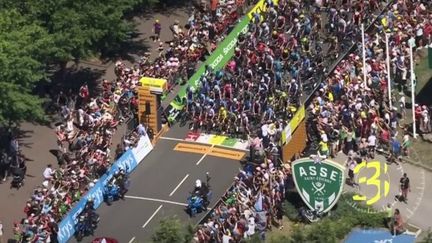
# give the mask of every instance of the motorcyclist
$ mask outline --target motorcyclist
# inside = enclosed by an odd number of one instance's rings
[[[202,198],[204,202],[205,205],[208,205],[209,201],[208,203],[207,193],[208,195],[208,188],[206,184],[201,182],[201,180],[197,179],[195,183],[195,185],[194,194]]]
[[[120,197],[123,198],[125,193],[126,193],[127,189],[126,190],[127,175],[125,170],[124,169],[120,169],[117,174],[116,178],[117,182],[118,187],[119,185],[120,191]]]

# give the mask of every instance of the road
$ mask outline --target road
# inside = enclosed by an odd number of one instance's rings
[[[174,151],[174,147],[181,141],[161,138],[154,149],[140,164],[131,176],[132,185],[124,201],[114,202],[111,206],[103,205],[98,210],[101,220],[95,233],[95,237],[100,236],[112,237],[117,239],[121,242],[131,242],[132,238],[136,242],[149,242],[152,234],[164,217],[176,215],[184,223],[195,224],[206,214],[202,213],[191,219],[184,210],[187,196],[194,186],[196,178],[205,181],[205,173],[209,171],[211,178],[210,184],[214,195],[209,206],[212,207],[223,194],[233,181],[233,177],[237,174],[240,164],[238,160],[225,159],[204,154]],[[175,127],[165,135],[171,138],[182,139],[186,132],[183,128]]]
[[[387,166],[387,173],[385,173],[384,167],[386,163],[385,157],[381,155],[377,155],[374,160],[370,160],[368,163],[376,161],[381,165],[381,175],[377,178],[381,180],[380,186],[384,184],[381,182],[388,181],[390,184],[390,188],[388,194],[386,194],[383,187],[380,188],[380,200],[371,205],[378,211],[383,210],[388,203],[392,204],[393,209],[398,208],[401,212],[404,222],[414,225],[425,231],[432,227],[432,222],[430,218],[432,215],[432,192],[428,186],[432,184],[432,173],[423,169],[407,163],[392,164]],[[411,191],[408,195],[408,203],[399,202],[395,200],[395,195],[399,195],[399,181],[403,174],[403,173],[407,173],[411,184]],[[355,189],[345,184],[345,191],[349,191],[356,192],[361,195],[365,195],[369,199],[376,195],[377,189],[374,185],[360,184],[360,186]],[[375,172],[375,168],[366,168],[361,170],[357,177],[357,182],[360,177],[372,178],[371,177]],[[340,153],[335,160],[341,164],[345,165],[346,156]]]

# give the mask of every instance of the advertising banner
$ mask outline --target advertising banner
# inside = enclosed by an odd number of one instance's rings
[[[146,86],[150,87],[150,90],[151,92],[162,93],[167,90],[167,80],[165,79],[160,79],[148,77],[143,77],[138,81],[143,85],[141,86]]]
[[[146,133],[144,136],[141,136],[136,147],[127,151],[113,164],[107,174],[103,175],[94,186],[85,195],[70,211],[59,224],[58,241],[61,243],[65,243],[75,235],[75,226],[79,215],[83,210],[89,198],[93,199],[95,208],[97,208],[104,202],[104,189],[117,170],[124,169],[127,173],[131,173],[144,158],[150,153],[153,147],[149,138]]]
[[[316,210],[320,212],[328,212],[337,202],[342,193],[345,182],[344,171],[345,173],[345,168],[336,162],[329,160],[325,160],[321,162],[317,162],[312,159],[305,158],[297,160],[292,163],[292,172],[297,191],[307,206],[312,210]]]
[[[303,105],[300,107],[299,107],[297,111],[289,123],[290,128],[291,132],[294,132],[300,123],[305,117],[305,106]]]

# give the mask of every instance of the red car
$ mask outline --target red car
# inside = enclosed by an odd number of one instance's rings
[[[91,242],[94,243],[119,243],[119,241],[115,240],[117,239],[106,237],[100,237],[95,239]]]

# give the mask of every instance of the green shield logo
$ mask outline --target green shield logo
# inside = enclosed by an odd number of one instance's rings
[[[312,159],[306,158],[297,160],[292,163],[292,171],[293,177],[297,190],[301,197],[308,207],[312,210],[318,209],[323,212],[328,212],[336,203],[342,193],[344,182],[345,182],[344,175],[345,168],[341,165],[335,162],[328,160],[324,160],[320,162],[317,162]]]

